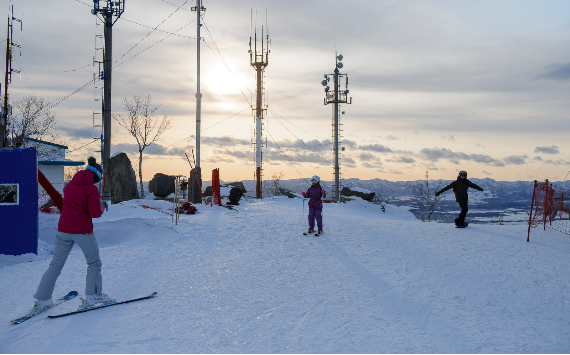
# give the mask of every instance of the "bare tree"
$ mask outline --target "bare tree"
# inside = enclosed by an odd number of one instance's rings
[[[271,180],[266,184],[264,184],[263,190],[265,196],[269,197],[272,196],[277,196],[281,195],[280,188],[280,181],[284,176],[283,170],[278,173],[274,172],[272,175],[272,180]]]
[[[420,216],[422,221],[430,221],[431,217],[435,210],[439,201],[444,197],[440,196],[436,196],[435,193],[440,190],[440,183],[434,188],[432,183],[430,183],[429,176],[429,165],[426,169],[425,180],[418,181],[414,182],[409,182],[410,190],[416,201],[420,212]]]
[[[144,99],[135,95],[132,99],[123,98],[123,106],[128,115],[124,116],[114,111],[112,117],[136,139],[139,149],[139,177],[141,192],[141,196],[144,196],[144,190],[142,178],[142,157],[144,149],[159,139],[162,134],[171,126],[171,119],[164,115],[162,118],[154,114],[160,106],[152,103],[152,99],[149,93]]]
[[[19,148],[25,146],[27,138],[34,137],[37,139],[59,144],[65,145],[61,134],[57,129],[57,124],[54,114],[50,112],[47,105],[43,99],[30,95],[14,101],[13,104],[17,111],[9,124],[10,147]],[[42,157],[51,155],[50,146],[42,145],[38,147],[38,156]],[[53,149],[59,149],[54,147]]]

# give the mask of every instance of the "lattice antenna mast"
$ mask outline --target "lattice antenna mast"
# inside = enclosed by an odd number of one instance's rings
[[[256,69],[256,101],[255,116],[256,130],[255,128],[256,142],[255,144],[256,152],[255,158],[256,162],[256,171],[255,175],[256,179],[256,198],[262,198],[262,127],[263,123],[262,122],[266,108],[263,104],[263,85],[264,71],[268,64],[268,54],[270,53],[269,46],[270,42],[268,34],[264,36],[264,30],[262,25],[261,46],[261,51],[257,51],[257,30],[256,28],[253,40],[253,50],[252,47],[252,37],[250,36],[249,50],[250,58],[250,65]]]
[[[103,113],[102,118],[103,132],[102,141],[103,153],[102,151],[104,174],[104,181],[108,180],[108,173],[111,145],[111,123],[112,97],[111,93],[112,75],[112,31],[114,23],[120,18],[124,11],[125,0],[93,0],[94,8],[90,11],[94,15],[101,14],[104,18],[105,27],[104,28],[104,38],[105,46],[103,59],[104,63],[100,77],[104,82],[102,109]],[[103,199],[108,200],[111,198],[110,194],[109,183],[104,183]],[[113,22],[113,15],[115,19]]]
[[[12,73],[15,72],[21,75],[21,70],[12,69],[12,48],[14,47],[19,48],[20,56],[21,56],[22,45],[21,40],[19,45],[13,42],[13,26],[15,21],[20,23],[20,30],[23,31],[23,13],[19,19],[14,16],[14,10],[13,5],[9,5],[7,32],[5,79],[4,86],[4,100],[2,108],[2,114],[0,128],[0,149],[4,148],[8,148],[8,139],[9,115],[11,108],[8,104],[9,98],[8,89],[12,79]]]
[[[340,201],[340,177],[339,144],[339,131],[340,121],[339,114],[340,104],[352,104],[352,97],[348,101],[348,78],[347,74],[341,74],[338,70],[343,68],[343,56],[335,54],[335,69],[333,74],[325,74],[324,79],[321,83],[325,88],[326,97],[324,100],[324,105],[330,104],[334,104],[333,113],[333,133],[332,137],[333,143],[334,165],[334,171],[335,179],[333,195],[334,200]],[[333,80],[333,89],[328,85],[332,76]],[[341,87],[341,81],[344,81],[345,87],[343,90]]]

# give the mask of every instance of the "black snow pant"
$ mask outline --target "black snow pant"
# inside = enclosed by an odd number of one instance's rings
[[[459,205],[461,209],[461,211],[457,219],[455,221],[457,226],[458,225],[462,225],[464,224],[466,215],[468,211],[468,203],[466,202],[459,202]]]

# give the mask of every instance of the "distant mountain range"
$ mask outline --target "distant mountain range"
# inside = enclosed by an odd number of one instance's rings
[[[534,181],[498,181],[488,178],[483,179],[471,179],[469,180],[484,189],[483,193],[473,189],[469,189],[469,207],[468,220],[484,223],[498,222],[500,214],[506,210],[517,211],[529,211],[532,197]],[[407,182],[403,181],[391,181],[379,179],[365,180],[354,178],[342,180],[342,187],[358,187],[372,191],[383,200],[388,203],[408,209],[419,218],[418,206],[410,190],[410,184],[425,183],[425,180]],[[459,211],[459,209],[451,190],[444,193],[444,197],[433,216],[436,220],[444,222],[453,221]],[[279,180],[279,186],[297,193],[307,190],[311,183],[305,179]],[[448,185],[453,180],[429,180],[430,187],[436,191]],[[244,185],[248,191],[247,196],[255,196],[255,180],[243,180]],[[334,181],[322,181],[321,184],[329,194]],[[520,213],[514,220],[521,222],[528,218],[528,214]],[[561,182],[552,182],[553,186],[560,186]],[[271,184],[272,180],[265,180],[264,185]],[[566,182],[564,187],[570,187],[570,183]]]

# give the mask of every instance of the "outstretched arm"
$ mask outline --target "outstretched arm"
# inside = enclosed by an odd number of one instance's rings
[[[473,183],[470,181],[468,181],[468,187],[470,187],[476,189],[480,191],[483,191],[483,189],[477,185]]]
[[[452,189],[453,185],[453,182],[451,183],[439,191],[434,194],[437,196],[438,196],[442,193],[448,190]]]

